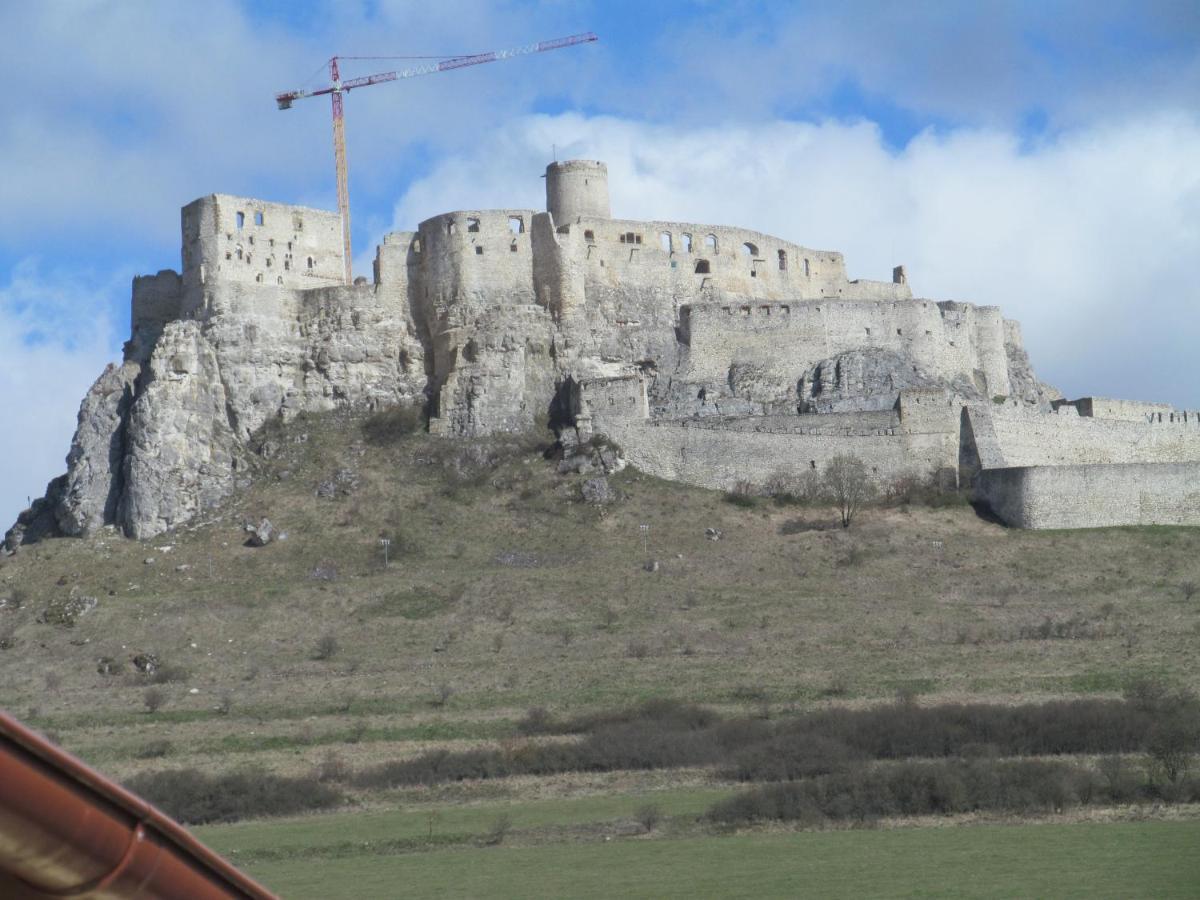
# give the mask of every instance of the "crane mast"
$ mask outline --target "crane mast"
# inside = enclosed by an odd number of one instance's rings
[[[351,231],[344,116],[344,95],[353,89],[403,79],[435,74],[461,68],[597,41],[597,37],[592,31],[509,49],[447,58],[401,70],[375,74],[341,81],[339,59],[348,58],[335,56],[329,60],[330,84],[324,88],[283,92],[275,96],[279,110],[289,109],[295,100],[329,94],[331,98],[334,152],[338,205],[342,223],[345,283],[352,283]]]

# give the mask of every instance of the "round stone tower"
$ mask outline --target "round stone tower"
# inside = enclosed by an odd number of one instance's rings
[[[611,218],[606,166],[603,162],[590,160],[569,160],[548,164],[545,175],[546,183],[547,209],[557,226],[575,221],[580,217]]]

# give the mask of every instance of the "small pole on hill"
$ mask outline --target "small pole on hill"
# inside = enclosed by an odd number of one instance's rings
[[[648,543],[649,524],[641,524],[639,527],[643,540],[644,554],[649,560]]]
[[[379,542],[383,549],[385,568],[388,566],[388,551],[391,541],[387,538],[381,538]]]

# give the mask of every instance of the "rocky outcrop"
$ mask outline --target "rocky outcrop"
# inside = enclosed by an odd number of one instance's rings
[[[909,356],[877,347],[840,354],[821,361],[810,368],[799,379],[797,390],[797,408],[802,413],[824,413],[874,411],[893,408],[901,390],[946,388],[964,397],[977,399],[978,392],[973,385],[964,381],[947,383],[922,370]]]
[[[173,322],[165,328],[152,356],[145,385],[130,413],[126,436],[127,448],[122,471],[125,487],[117,515],[127,534],[137,538],[151,537],[187,520],[230,494],[239,465],[246,466],[241,446],[230,420],[227,395],[220,374],[216,353],[196,321]]]
[[[55,506],[56,525],[62,534],[75,536],[88,535],[104,525],[115,521],[123,482],[122,471],[125,452],[125,422],[132,404],[141,367],[136,361],[128,361],[119,366],[110,364],[85,396],[78,415],[78,424],[67,459],[68,469],[62,497]]]

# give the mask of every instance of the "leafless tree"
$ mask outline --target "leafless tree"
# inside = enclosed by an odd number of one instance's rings
[[[863,504],[870,499],[874,492],[874,486],[861,459],[850,455],[839,455],[832,458],[825,467],[824,478],[826,491],[839,508],[843,528],[849,528],[852,521]]]

